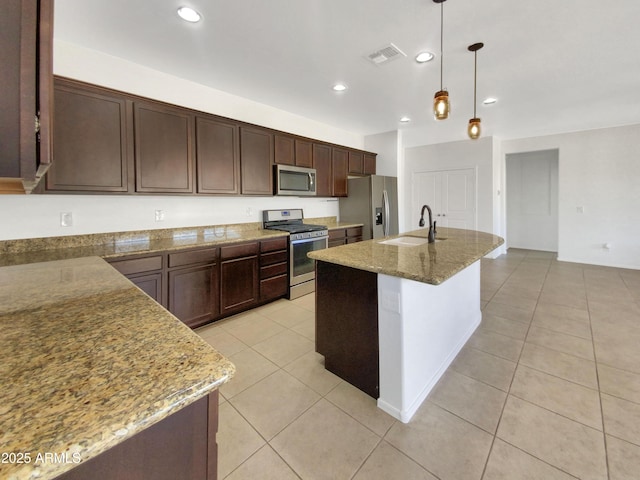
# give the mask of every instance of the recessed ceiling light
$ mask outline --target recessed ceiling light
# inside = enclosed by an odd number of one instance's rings
[[[412,120],[409,117],[405,116],[400,119],[401,124],[402,123],[408,123]]]
[[[497,99],[492,97],[487,97],[483,102],[484,105],[489,105],[493,104],[497,102]]]
[[[201,16],[198,12],[193,9],[189,7],[180,7],[177,11],[178,14],[183,20],[194,23],[200,21]]]
[[[339,92],[345,91],[347,88],[346,84],[338,83],[332,87],[334,91]]]
[[[433,53],[426,51],[422,52],[421,52],[415,57],[415,61],[418,63],[425,63],[430,61],[434,59],[435,55]]]

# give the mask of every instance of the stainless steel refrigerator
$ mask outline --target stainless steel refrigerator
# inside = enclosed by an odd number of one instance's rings
[[[339,203],[339,209],[340,221],[364,224],[363,233],[363,240],[398,234],[398,201],[397,178],[385,176],[372,175],[372,176],[353,178],[348,179],[348,197],[340,198]]]

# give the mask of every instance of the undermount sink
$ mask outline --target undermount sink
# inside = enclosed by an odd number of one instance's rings
[[[428,243],[428,238],[424,237],[418,237],[404,236],[396,238],[385,240],[378,243],[383,244],[400,246],[404,246],[409,247],[422,245]]]

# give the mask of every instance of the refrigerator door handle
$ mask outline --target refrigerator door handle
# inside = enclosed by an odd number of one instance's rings
[[[384,211],[383,220],[383,236],[389,236],[389,227],[390,207],[389,200],[387,191],[383,189],[383,194],[382,198]]]

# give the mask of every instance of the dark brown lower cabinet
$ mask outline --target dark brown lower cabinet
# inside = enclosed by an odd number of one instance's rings
[[[325,357],[325,368],[374,398],[379,398],[379,354],[378,329],[377,274],[361,270],[325,262],[319,261],[316,264],[316,351]]]
[[[286,237],[281,237],[275,239],[262,241],[260,248],[260,302],[265,302],[285,296],[287,294],[289,282],[288,261],[288,241]]]
[[[216,390],[130,438],[58,477],[57,480],[177,480],[217,480],[217,447],[216,436],[218,428],[218,391]]]
[[[228,244],[218,248],[213,246],[149,254],[133,255],[107,259],[110,264],[151,297],[166,308],[189,327],[196,328],[223,317],[243,311],[287,295],[288,287],[288,236],[283,236],[265,240]]]
[[[132,256],[109,259],[109,263],[117,270],[128,278],[132,282],[157,302],[166,307],[166,296],[164,292],[165,278],[163,267],[164,263],[162,254],[151,254],[153,255]]]
[[[258,263],[259,242],[251,242],[232,246],[221,247],[220,278],[220,315],[224,316],[250,308],[259,302]]]
[[[218,301],[218,281],[217,248],[203,248],[168,254],[168,258],[169,274],[168,272],[169,293],[168,310],[192,329],[209,322],[219,314]]]
[[[360,227],[355,227],[335,229],[329,230],[328,247],[332,247],[362,241],[363,235],[363,227],[359,226]]]

